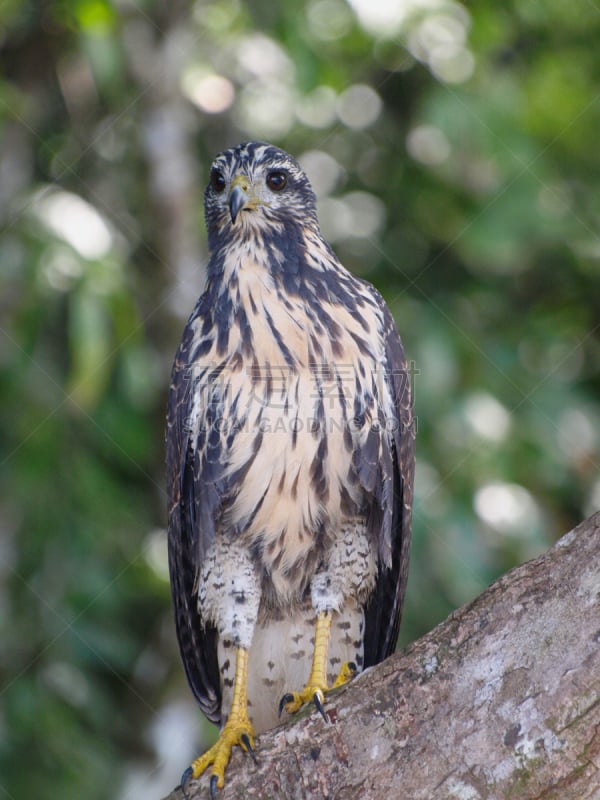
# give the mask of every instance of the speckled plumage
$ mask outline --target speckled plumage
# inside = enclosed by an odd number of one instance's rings
[[[224,723],[230,703],[234,664],[229,654],[236,647],[249,648],[248,710],[257,732],[276,724],[278,701],[285,690],[306,681],[310,667],[316,612],[335,610],[329,653],[329,668],[332,676],[344,660],[367,666],[385,659],[395,648],[407,578],[414,457],[412,405],[405,356],[393,319],[378,291],[346,270],[320,235],[313,192],[301,168],[289,155],[270,145],[250,142],[218,155],[204,199],[210,254],[207,284],[188,322],[174,363],[169,399],[167,438],[167,468],[169,499],[169,560],[178,639],[189,683],[204,713],[214,722]],[[252,188],[252,201],[232,218],[228,201],[237,180]],[[285,188],[271,191],[265,178],[274,171],[285,174]]]

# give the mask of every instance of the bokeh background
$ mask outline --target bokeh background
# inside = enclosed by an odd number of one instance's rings
[[[401,644],[407,644],[485,588],[498,574],[539,553],[600,505],[599,451],[600,193],[600,4],[590,1],[482,0],[465,5],[451,0],[321,0],[292,4],[230,0],[81,0],[45,2],[0,2],[0,449],[0,798],[58,798],[70,800],[161,798],[213,733],[193,704],[176,652],[166,565],[163,423],[170,364],[185,321],[202,287],[207,254],[201,200],[213,154],[244,139],[268,139],[297,155],[315,183],[323,230],[346,265],[378,286],[393,310],[415,368],[418,451],[413,560]]]

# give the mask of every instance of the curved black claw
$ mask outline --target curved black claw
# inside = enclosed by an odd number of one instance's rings
[[[289,693],[283,695],[279,704],[278,715],[280,718],[285,706],[288,702],[294,702],[294,696]]]
[[[347,667],[352,673],[352,677],[356,677],[354,676],[356,675],[358,670],[357,666],[355,662],[349,662],[347,663]]]
[[[241,735],[240,739],[244,749],[251,757],[255,765],[258,766],[258,762],[248,734],[245,733]]]
[[[212,800],[216,800],[217,796],[217,787],[218,775],[212,775],[210,781],[210,793]]]
[[[189,782],[193,775],[193,771],[190,765],[183,773],[181,779],[181,789],[185,799],[189,798],[187,791],[187,786]]]
[[[325,712],[323,704],[320,697],[319,692],[315,692],[313,696],[313,701],[317,709],[325,721],[326,722],[330,722]]]

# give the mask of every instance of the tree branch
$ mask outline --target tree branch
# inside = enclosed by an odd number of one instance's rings
[[[326,707],[332,724],[326,725],[316,712],[306,712],[297,720],[261,736],[257,744],[258,768],[241,752],[234,753],[220,798],[336,798],[370,800],[388,796],[410,800],[497,800],[508,797],[529,800],[598,800],[600,793],[600,512],[563,537],[547,554],[507,573],[476,599],[411,646],[363,674],[327,700]],[[189,786],[191,798],[208,797],[208,777],[204,777]],[[175,790],[166,800],[182,800],[181,790]]]

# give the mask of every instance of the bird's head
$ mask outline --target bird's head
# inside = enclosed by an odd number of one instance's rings
[[[211,249],[222,238],[239,237],[276,227],[280,228],[292,225],[318,227],[315,196],[309,181],[296,160],[284,151],[270,144],[253,142],[238,145],[219,154],[214,161],[211,168],[209,182],[204,194],[206,222]]]

